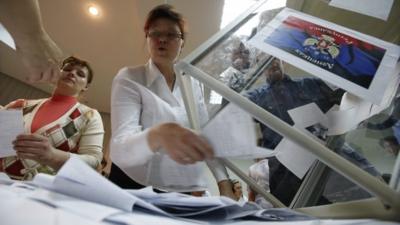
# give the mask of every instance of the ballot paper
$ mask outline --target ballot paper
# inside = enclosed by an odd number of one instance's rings
[[[11,184],[15,182],[15,181],[10,179],[6,173],[2,172],[0,172],[0,184]]]
[[[76,214],[88,219],[99,222],[112,215],[122,213],[124,212],[122,210],[91,202],[79,199],[34,186],[29,182],[20,183],[16,183],[10,186],[6,186],[5,188],[15,193],[20,197],[25,197],[56,209],[62,209],[69,212]]]
[[[328,129],[326,125],[326,117],[319,107],[314,103],[311,103],[289,110],[288,113],[293,121],[296,128],[313,138],[317,141],[323,143],[325,140]],[[293,142],[288,138],[284,138],[275,148],[276,154],[276,158],[286,167],[294,174],[299,178],[302,179],[317,158],[316,156],[297,144]]]
[[[275,209],[267,210],[261,209],[258,205],[251,203],[240,204],[232,199],[221,196],[199,197],[190,196],[185,194],[177,193],[155,193],[150,187],[138,190],[128,190],[128,192],[148,202],[149,202],[162,209],[174,216],[194,219],[213,220],[229,220],[241,218],[254,219],[268,221],[278,221],[301,220],[310,220],[315,218],[299,213],[297,213],[289,209]]]
[[[340,135],[345,133],[356,128],[359,123],[381,112],[390,106],[392,101],[395,96],[399,82],[399,74],[393,80],[389,82],[388,88],[384,100],[380,105],[373,104],[349,93],[345,93],[342,98],[341,105],[337,108],[333,108],[329,110],[326,114],[327,118],[327,123],[329,128],[328,135]]]
[[[140,207],[158,213],[166,215],[166,213],[150,204],[128,193],[103,177],[76,156],[72,156],[59,171],[52,181],[48,178],[43,179],[43,177],[50,176],[45,174],[40,174],[36,175],[33,181],[36,185],[67,195],[80,198],[84,200],[91,201],[120,209],[126,211],[132,211],[133,207]],[[47,182],[43,182],[44,179]]]
[[[271,149],[262,148],[257,146],[257,139],[255,123],[251,115],[234,104],[231,103],[226,106],[202,128],[202,134],[210,143],[214,149],[216,157],[243,158],[253,158],[270,157],[276,154]]]
[[[185,219],[177,218],[173,218],[156,215],[151,215],[146,213],[140,212],[136,212],[136,211],[130,214],[120,214],[114,215],[108,218],[104,221],[111,223],[110,224],[133,225],[144,224],[167,225],[202,225],[203,223],[198,221],[194,221]],[[205,223],[203,224],[207,224],[209,223]]]
[[[23,120],[22,110],[0,110],[0,158],[2,157],[13,156],[17,154],[13,148],[12,141],[15,140],[16,136],[20,134],[24,133]]]
[[[216,220],[211,216],[206,219],[201,221],[196,219],[169,217],[162,216],[151,213],[139,211],[115,213],[100,221],[95,219],[91,216],[87,217],[87,215],[78,211],[84,211],[103,210],[100,205],[95,206],[90,204],[76,205],[76,208],[71,210],[59,204],[52,204],[18,194],[20,190],[15,190],[16,187],[5,188],[1,185],[0,190],[0,196],[2,200],[0,203],[0,212],[1,224],[13,225],[30,224],[37,224],[44,225],[48,224],[67,225],[96,225],[115,224],[126,225],[149,224],[176,225],[200,225],[217,224],[222,225],[227,224],[254,225],[258,224],[263,225],[267,224],[282,225],[313,225],[317,224],[326,225],[360,224],[371,225],[385,225],[394,224],[391,222],[367,219],[335,220],[331,219],[327,220],[316,219],[286,208],[262,210],[258,211],[254,216],[248,216],[237,221],[233,220]],[[68,200],[77,204],[85,202],[72,197]],[[52,192],[46,199],[51,198],[58,194]]]
[[[185,217],[209,215],[210,212],[220,211],[229,207],[238,208],[242,208],[242,206],[235,201],[229,198],[217,196],[201,197],[201,198],[184,194],[174,192],[166,193],[156,193],[150,188],[144,188],[146,189],[134,190],[128,190],[128,192],[148,202],[153,204],[174,216]],[[256,207],[251,210],[252,211],[246,210],[247,214],[253,214],[255,209],[256,210],[260,209]],[[226,219],[225,215],[223,219]]]
[[[203,176],[204,162],[198,162],[194,164],[188,165],[184,165],[176,163],[169,155],[165,154],[155,154],[147,168],[151,168],[149,177],[152,177],[152,185],[156,187],[162,187],[163,190],[167,191],[171,191],[178,190],[184,192],[193,190],[193,188],[198,187],[205,189],[207,186],[206,180]],[[196,180],[196,183],[192,182]]]
[[[1,223],[9,225],[32,224],[83,224],[82,222],[76,223],[75,219],[77,218],[81,221],[85,219],[78,216],[65,211],[60,211],[54,208],[36,201],[31,200],[26,198],[14,198],[12,199],[3,199],[0,203],[0,211]],[[97,224],[88,220],[87,220],[85,224]]]
[[[221,220],[242,218],[249,217],[253,218],[266,219],[259,206],[250,203],[240,204],[228,198],[216,196],[212,197],[195,197],[177,193],[167,193],[163,194],[155,193],[149,188],[136,191],[129,191],[121,189],[103,177],[87,165],[76,156],[72,156],[64,165],[60,170],[56,176],[37,174],[32,183],[38,186],[67,196],[108,206],[104,208],[105,212],[94,212],[93,209],[75,213],[97,220],[103,219],[106,214],[115,214],[117,211],[107,207],[112,207],[124,211],[123,213],[139,211],[160,215],[172,217],[183,217],[193,219],[211,220],[209,218]],[[59,207],[70,211],[74,211],[75,203],[66,201],[69,198],[61,197],[51,199],[51,195],[46,192],[37,192],[36,194],[29,197],[35,200],[55,207]],[[288,209],[287,213],[291,215],[294,213]],[[90,204],[85,204],[89,207],[94,207]],[[100,210],[101,206],[94,206]],[[111,221],[111,218],[106,218],[107,221]],[[309,219],[314,218],[305,216]]]

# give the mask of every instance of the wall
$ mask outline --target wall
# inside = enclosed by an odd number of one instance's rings
[[[392,7],[391,12],[387,21],[385,21],[372,17],[333,7],[328,5],[328,1],[318,0],[288,0],[287,5],[290,7],[314,16],[355,30],[378,38],[387,41],[397,44],[400,44],[400,25],[399,21],[400,15],[400,1],[395,0]],[[363,4],[361,0],[359,4]]]

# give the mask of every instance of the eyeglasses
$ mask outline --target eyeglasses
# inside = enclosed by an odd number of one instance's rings
[[[73,72],[71,71],[76,70],[77,75],[80,77],[85,78],[86,76],[85,72],[82,70],[84,69],[79,66],[78,66],[71,64],[65,64],[67,65],[63,65],[65,66],[61,68],[62,71],[69,72]]]
[[[147,36],[151,38],[152,39],[159,39],[163,37],[170,41],[175,40],[182,39],[183,37],[184,36],[180,33],[170,32],[167,32],[151,31],[147,33]]]

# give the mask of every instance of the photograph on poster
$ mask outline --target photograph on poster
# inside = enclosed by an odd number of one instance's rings
[[[345,90],[351,93],[375,104],[381,103],[387,91],[388,86],[399,72],[399,67],[396,65],[400,55],[400,47],[396,45],[378,39],[315,17],[290,9],[284,9],[266,26],[255,35],[248,43],[253,46],[286,62]]]

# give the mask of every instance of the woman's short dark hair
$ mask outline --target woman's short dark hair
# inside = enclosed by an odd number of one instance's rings
[[[62,64],[61,69],[65,67],[65,65],[69,64],[74,65],[78,65],[84,67],[86,67],[88,71],[88,75],[87,84],[90,84],[92,82],[93,76],[93,71],[88,62],[78,58],[74,56],[69,56],[69,57],[63,60]]]
[[[167,19],[172,21],[176,23],[179,27],[182,34],[182,38],[184,41],[187,30],[186,23],[186,22],[182,15],[182,14],[179,13],[175,11],[174,7],[168,4],[161,4],[163,5],[159,5],[154,8],[148,13],[144,27],[144,31],[147,36],[147,34],[151,25],[157,20],[161,18]]]
[[[384,147],[384,144],[385,142],[388,143],[395,145],[399,145],[399,144],[395,136],[386,136],[388,137],[381,138],[379,141],[379,145],[382,147]]]

